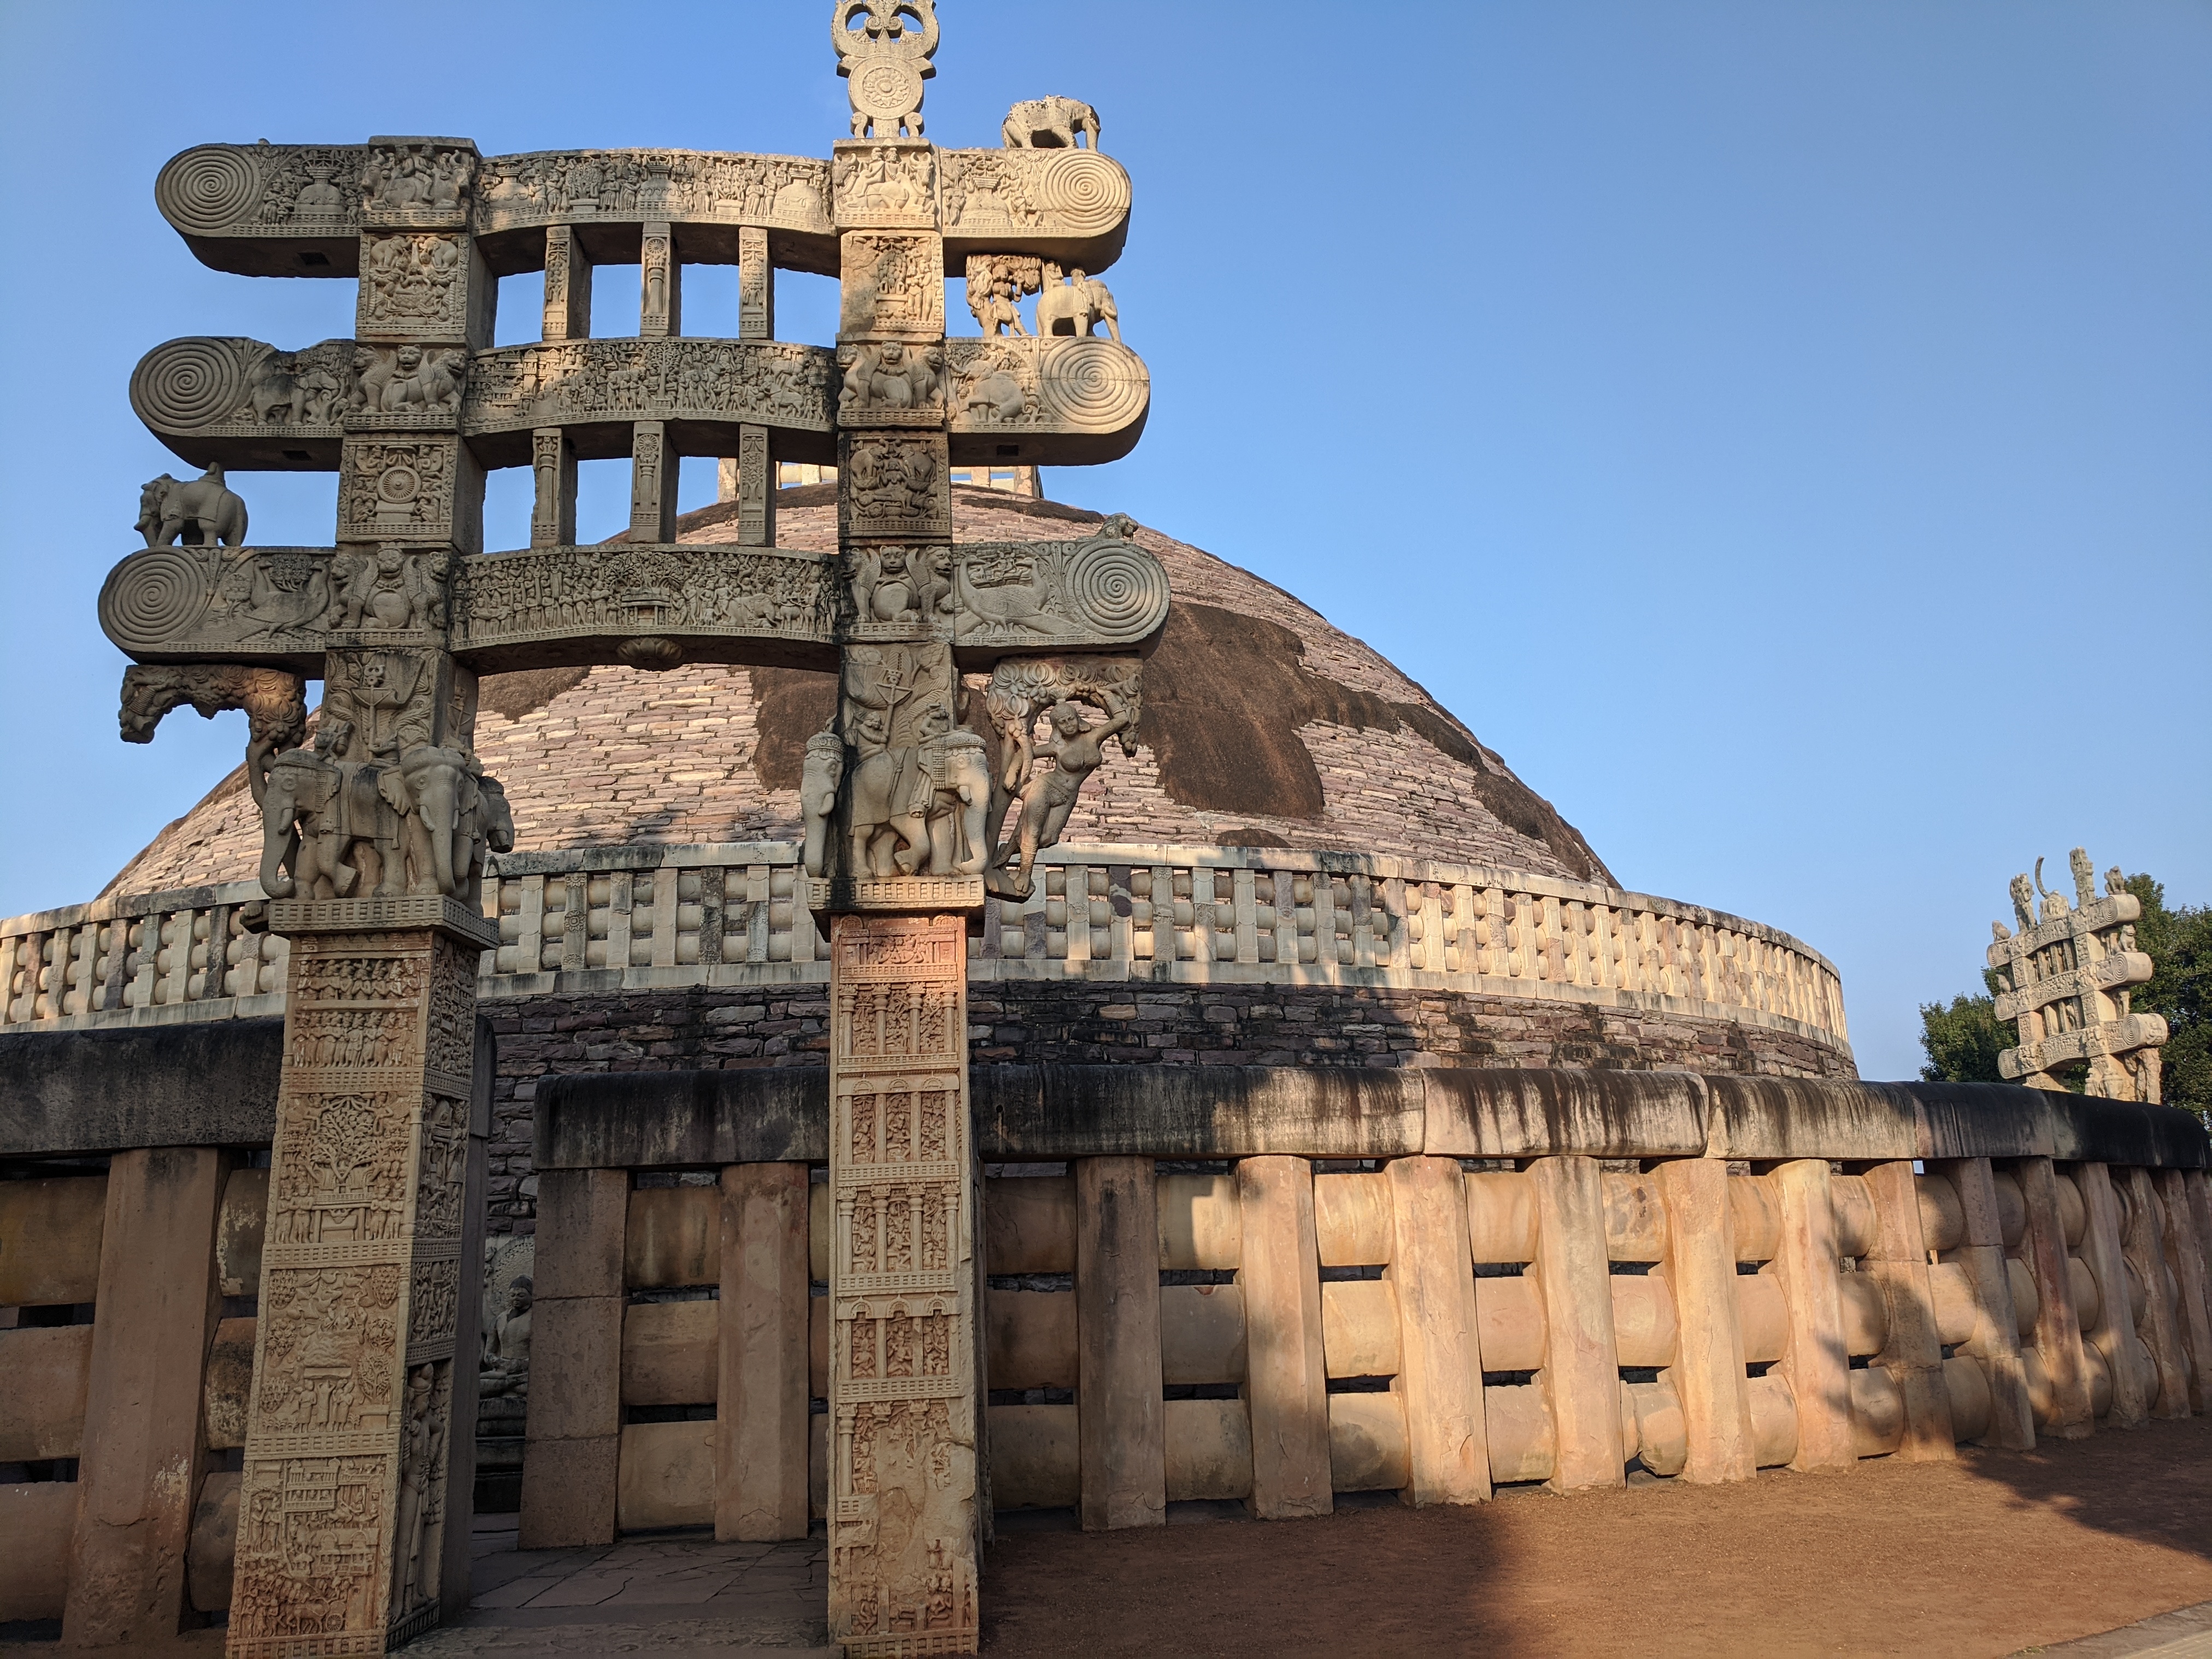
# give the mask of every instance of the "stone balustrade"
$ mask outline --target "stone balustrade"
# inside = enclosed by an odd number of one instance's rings
[[[1612,1006],[1656,1006],[1801,1033],[1848,1052],[1840,979],[1827,959],[1778,929],[1696,906],[1528,872],[1289,849],[1069,845],[1048,852],[1031,900],[989,902],[971,981],[1066,980],[1398,988]],[[478,989],[484,1000],[664,988],[827,983],[826,948],[798,892],[797,848],[787,842],[518,853],[498,859],[483,902],[501,932]],[[0,921],[0,1026],[51,1029],[248,1016],[281,1011],[284,941],[246,930],[241,908],[260,896],[254,883],[107,899]]]

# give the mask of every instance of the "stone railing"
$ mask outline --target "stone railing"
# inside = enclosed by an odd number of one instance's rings
[[[970,971],[976,980],[1073,979],[1433,988],[1544,1000],[1653,1006],[1805,1032],[1842,1049],[1848,1045],[1840,980],[1829,961],[1789,935],[1755,922],[1673,901],[1520,872],[1275,848],[1072,845],[1046,854],[1030,902],[992,901]],[[479,991],[492,999],[587,990],[827,981],[825,945],[796,891],[798,849],[789,842],[607,848],[503,856],[484,898],[501,932]],[[100,901],[0,921],[0,1024],[145,1023],[272,1012],[281,1009],[284,940],[246,931],[240,908],[259,895],[252,882]]]

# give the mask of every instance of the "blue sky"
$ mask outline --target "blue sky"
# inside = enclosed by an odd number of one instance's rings
[[[1137,191],[1128,252],[1110,274],[1127,335],[1156,377],[1147,436],[1127,460],[1047,477],[1057,497],[1132,514],[1280,582],[1398,661],[1581,828],[1626,884],[1750,915],[1797,933],[1839,964],[1863,1073],[1911,1074],[1919,1001],[1971,988],[2009,875],[2072,847],[2164,878],[2173,899],[2212,901],[2212,9],[2197,3],[1477,3],[1443,8],[946,1],[928,131],[942,143],[989,144],[1011,100],[1054,90],[1093,101]],[[379,132],[466,133],[486,151],[642,144],[823,154],[846,119],[819,0],[705,6],[126,4],[12,3],[0,11],[0,220],[15,230],[0,275],[0,465],[17,506],[0,628],[0,743],[21,794],[0,820],[0,915],[82,899],[238,760],[244,721],[173,714],[149,749],[118,743],[113,708],[122,662],[94,620],[99,583],[131,544],[138,484],[175,463],[134,421],[125,392],[138,356],[177,334],[246,334],[291,346],[351,331],[351,283],[236,278],[201,269],[152,208],[152,179],[170,154],[205,139],[354,142]],[[329,477],[236,474],[259,543],[328,544],[335,491]],[[826,281],[783,278],[780,331],[821,341],[835,326]],[[687,327],[734,333],[734,273],[708,272],[686,288]],[[625,480],[607,463],[584,485],[584,534],[620,527]],[[527,538],[521,474],[495,476],[488,544]],[[501,338],[529,337],[532,279],[509,279]],[[608,275],[599,303],[635,315],[635,287]],[[682,505],[712,499],[712,476],[694,463]]]

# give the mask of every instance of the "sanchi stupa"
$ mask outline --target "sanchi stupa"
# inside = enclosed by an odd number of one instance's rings
[[[381,1652],[463,1611],[471,1507],[519,1507],[525,1548],[688,1525],[729,1540],[827,1539],[827,1633],[852,1654],[972,1653],[994,1514],[1066,1508],[1090,1530],[1160,1524],[1177,1502],[1238,1500],[1265,1519],[1326,1514],[1339,1492],[1462,1504],[1509,1485],[1620,1486],[1626,1470],[1703,1482],[2063,1437],[2208,1408],[2212,1212],[2202,1127],[2159,1105],[2023,1088],[1859,1082],[1835,969],[1812,947],[1760,923],[1622,889],[1581,835],[1410,675],[1264,579],[1157,528],[1035,493],[1138,441],[1150,382],[1100,272],[1121,254],[1132,186],[1074,100],[1017,105],[994,149],[945,149],[921,134],[937,26],[927,0],[839,0],[834,33],[854,115],[829,160],[613,150],[490,157],[452,137],[197,148],[164,169],[156,200],[202,262],[242,276],[359,277],[357,338],[294,349],[210,337],[157,346],[131,383],[139,416],[201,478],[148,485],[145,543],[110,576],[100,621],[128,655],[122,735],[143,742],[172,709],[247,712],[248,755],[87,903],[0,923],[0,1619],[59,1619],[65,1644],[129,1649],[220,1623],[237,1655]],[[257,550],[225,468],[337,471],[336,545]],[[775,269],[838,273],[844,319],[834,349],[775,337]],[[575,461],[632,458],[630,529],[576,544]],[[744,301],[734,338],[684,334],[684,264],[737,264]],[[532,548],[481,548],[482,471],[533,467]],[[489,347],[491,276],[546,271],[543,343]],[[592,270],[640,268],[641,336],[587,337]],[[678,515],[674,456],[724,457],[725,501]],[[941,277],[963,277],[978,335],[947,331]],[[2097,996],[2067,969],[2027,1000]]]

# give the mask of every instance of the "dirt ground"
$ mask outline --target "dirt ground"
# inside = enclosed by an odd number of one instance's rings
[[[1002,1533],[985,1560],[983,1652],[1022,1659],[1109,1656],[1613,1655],[2005,1655],[2092,1633],[2212,1598],[2212,1419],[2197,1418],[2014,1454],[1964,1448],[1955,1466],[1873,1461],[1840,1475],[1765,1472],[1747,1486],[1697,1487],[1677,1481],[1571,1496],[1519,1492],[1478,1507],[1444,1509],[1366,1508],[1301,1522],[1217,1522],[1086,1536],[1068,1532]]]

